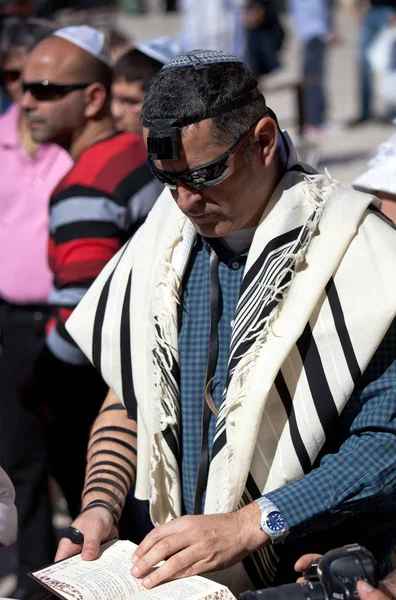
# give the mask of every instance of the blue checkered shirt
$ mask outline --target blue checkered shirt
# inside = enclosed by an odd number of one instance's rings
[[[345,440],[337,453],[324,456],[319,466],[300,479],[266,495],[285,514],[290,530],[290,538],[311,533],[345,518],[358,502],[360,508],[379,492],[386,494],[396,485],[395,451],[396,415],[396,323],[394,323],[381,343],[339,419],[339,426]],[[186,514],[193,514],[195,489],[200,460],[202,415],[210,328],[209,245],[198,236],[184,281],[179,336],[181,384],[182,440],[182,487]],[[247,254],[235,257],[226,254],[219,263],[219,279],[221,291],[221,316],[218,327],[219,353],[212,396],[217,407],[220,403],[226,380],[228,355],[232,326]],[[213,439],[216,418],[212,416],[209,433],[209,448]],[[383,467],[379,476],[378,463]]]

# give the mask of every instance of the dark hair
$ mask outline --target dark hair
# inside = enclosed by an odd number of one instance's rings
[[[244,93],[257,87],[258,82],[251,70],[243,63],[217,63],[198,70],[192,67],[184,67],[164,69],[151,81],[146,91],[142,112],[142,120],[148,120],[172,117],[179,119],[198,115],[208,109],[231,100]],[[213,133],[216,140],[223,143],[232,143],[249,130],[266,112],[266,105],[264,96],[260,96],[242,107],[213,118]]]
[[[137,81],[141,82],[142,89],[145,91],[150,81],[160,70],[163,66],[163,63],[145,54],[136,48],[133,48],[121,56],[115,65],[114,72],[115,79],[124,77],[127,82],[133,82]]]
[[[0,39],[0,61],[2,64],[8,53],[14,49],[21,48],[28,52],[43,39],[51,34],[56,28],[50,23],[42,20],[31,18],[11,17],[4,20],[2,25]]]
[[[110,95],[113,78],[113,69],[105,63],[95,57],[85,53],[87,56],[84,55],[86,59],[83,64],[84,70],[86,69],[89,74],[89,80],[95,82],[101,83]]]

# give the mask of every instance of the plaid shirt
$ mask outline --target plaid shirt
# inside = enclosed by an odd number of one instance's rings
[[[339,419],[339,434],[344,441],[336,454],[326,454],[308,475],[266,495],[285,515],[290,528],[290,539],[313,532],[341,521],[350,513],[356,503],[369,504],[373,496],[388,493],[395,484],[394,477],[395,449],[388,441],[396,434],[395,410],[396,370],[396,322],[389,330],[355,389]],[[195,489],[200,460],[202,414],[210,328],[209,245],[198,236],[184,281],[183,299],[180,320],[179,342],[180,352],[182,429],[182,481],[185,510],[189,515],[193,512]],[[213,395],[214,403],[219,407],[226,379],[228,355],[233,320],[246,260],[246,253],[240,256],[233,256],[224,249],[220,255],[219,270],[221,308],[218,328],[219,350]],[[376,464],[389,464],[389,479],[385,481],[378,478]],[[209,448],[214,435],[215,419],[212,415],[209,433]]]
[[[200,463],[202,414],[208,355],[208,346],[210,327],[210,289],[209,270],[210,248],[208,243],[198,236],[193,250],[188,271],[184,280],[182,310],[180,316],[181,327],[179,333],[182,439],[182,484],[184,505],[187,514],[193,514],[196,481]],[[231,338],[232,326],[245,266],[247,252],[240,256],[235,256],[224,248],[219,260],[220,306],[220,317],[218,329],[219,349],[215,378],[212,387],[212,396],[217,408],[220,405],[227,372],[228,352]],[[212,414],[209,430],[209,448],[211,448],[215,430],[216,420]]]

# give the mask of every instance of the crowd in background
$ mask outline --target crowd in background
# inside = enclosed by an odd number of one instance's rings
[[[0,2],[1,115],[0,120],[0,262],[0,461],[15,487],[19,522],[17,543],[18,559],[17,588],[9,594],[15,599],[34,600],[42,594],[25,574],[52,561],[57,543],[52,521],[54,507],[49,485],[49,476],[56,481],[67,502],[68,512],[73,519],[79,512],[85,472],[85,455],[90,427],[108,391],[94,368],[87,361],[64,328],[66,320],[106,264],[141,225],[163,188],[148,169],[140,117],[145,91],[152,77],[179,51],[197,48],[223,49],[245,60],[258,78],[277,71],[286,34],[283,24],[285,10],[301,47],[301,72],[299,78],[299,115],[302,135],[315,140],[332,126],[327,114],[326,53],[340,40],[334,24],[334,6],[332,0],[291,0],[285,4],[263,0],[218,2],[214,0],[168,0],[161,4],[163,12],[181,12],[180,39],[158,38],[138,45],[114,27],[103,28],[103,45],[110,44],[114,63],[102,59],[99,71],[88,59],[78,70],[64,59],[64,37],[60,36],[52,79],[56,81],[58,73],[73,71],[74,85],[44,83],[32,62],[26,72],[27,60],[34,48],[57,29],[56,14],[64,9],[84,12],[85,16],[100,9],[123,9],[139,15],[150,9],[143,0],[125,0],[121,3],[79,1],[71,2],[17,1]],[[357,2],[356,10],[360,12],[360,113],[344,127],[355,127],[375,117],[373,106],[373,76],[369,51],[377,37],[396,20],[396,1]],[[392,137],[355,187],[375,192],[383,201],[383,211],[391,218],[396,219],[396,192],[392,179],[396,142]],[[130,493],[121,523],[121,535],[139,540],[150,528],[146,504],[136,501]],[[141,514],[139,526],[130,531],[128,514]],[[391,121],[395,114],[391,102],[382,118]],[[94,44],[88,30],[79,47]],[[90,90],[89,102],[82,103],[82,92]],[[83,402],[89,395],[96,398],[96,404]],[[90,81],[101,83],[95,89]]]

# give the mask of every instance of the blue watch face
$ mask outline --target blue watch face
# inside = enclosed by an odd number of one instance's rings
[[[273,511],[268,514],[266,519],[266,523],[268,527],[271,531],[276,532],[283,531],[286,527],[286,521],[282,514],[277,511]]]

